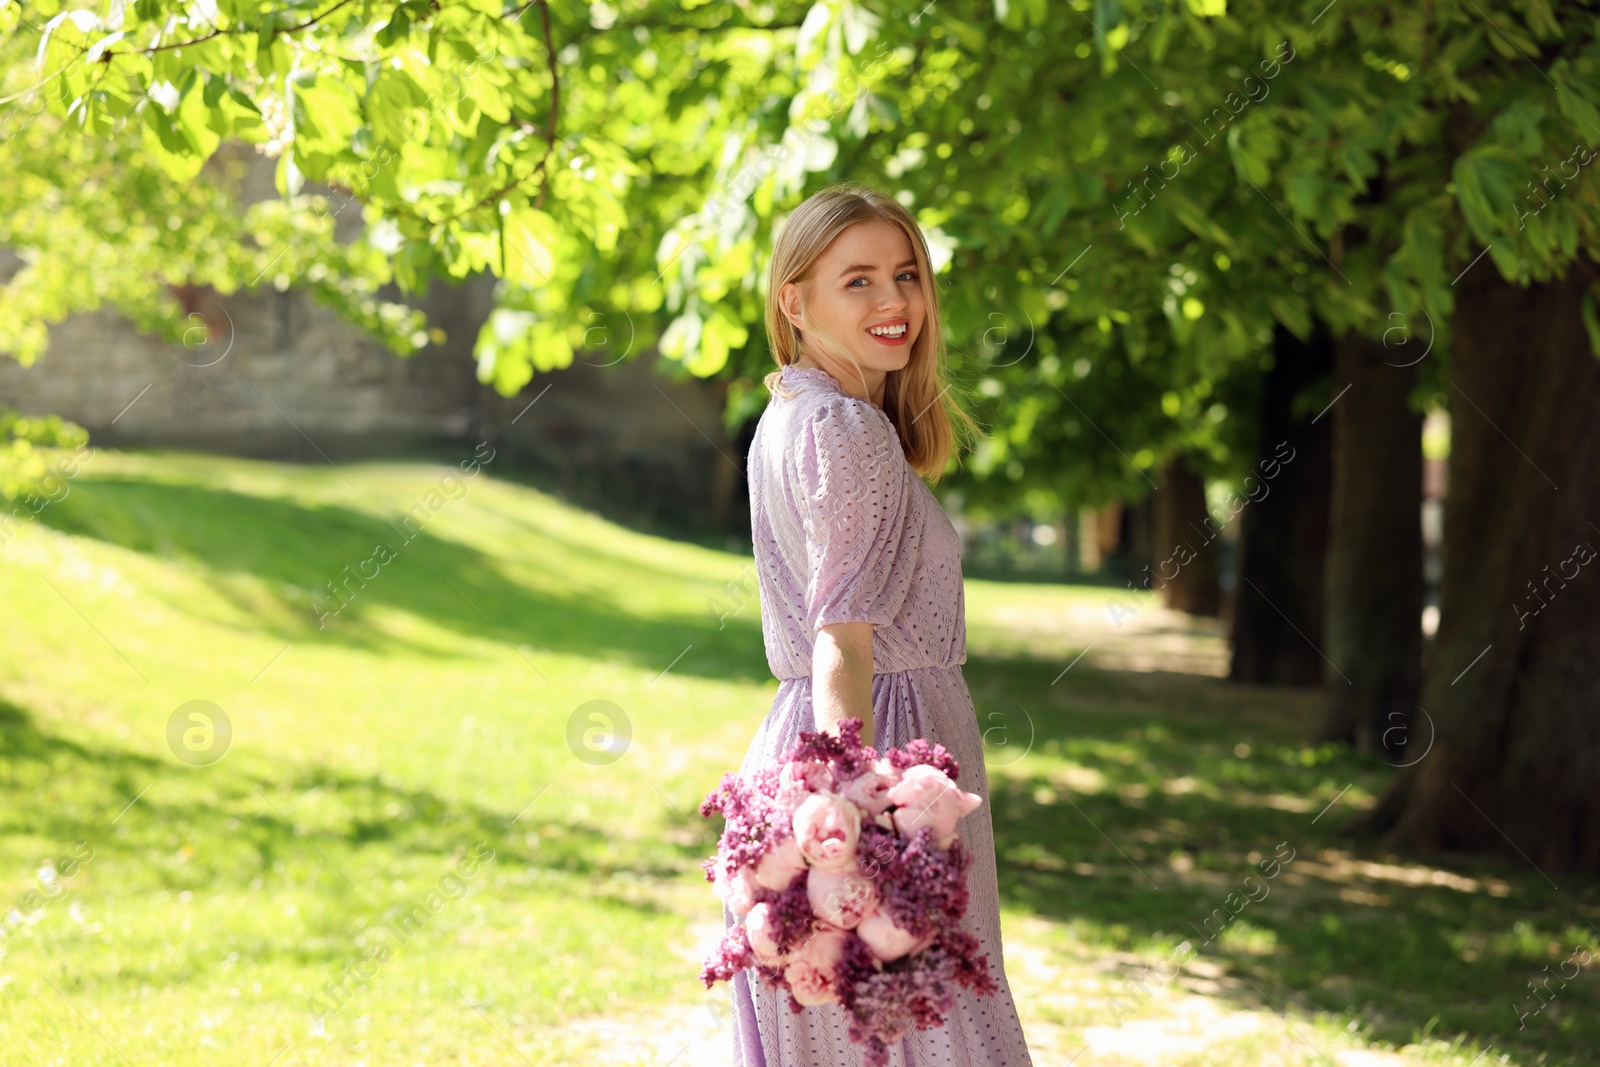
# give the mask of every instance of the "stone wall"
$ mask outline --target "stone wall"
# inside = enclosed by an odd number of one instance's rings
[[[472,346],[493,305],[495,278],[482,274],[405,300],[422,309],[447,338],[403,359],[296,288],[278,292],[268,283],[223,298],[207,289],[193,294],[194,310],[213,323],[213,340],[193,347],[145,335],[111,307],[73,317],[53,329],[47,354],[27,369],[0,354],[0,404],[31,414],[55,413],[86,426],[97,445],[121,448],[170,447],[312,462],[398,454],[495,440],[512,464],[554,480],[575,496],[614,502],[617,516],[738,533],[749,521],[736,505],[744,460],[720,430],[721,383],[670,380],[654,352],[636,352],[611,368],[606,353],[583,353],[571,368],[539,375],[516,397],[504,398],[476,380]],[[243,201],[274,195],[271,160],[240,151],[249,166]],[[341,240],[360,232],[354,203],[336,218]],[[0,249],[0,285],[22,265],[13,253]],[[384,299],[404,299],[393,289]]]
[[[54,328],[46,355],[29,369],[0,357],[0,403],[31,413],[56,413],[88,427],[96,443],[114,447],[166,446],[295,459],[317,458],[317,446],[332,456],[368,454],[465,437],[481,415],[482,403],[470,356],[472,310],[487,303],[486,287],[470,282],[455,294],[436,286],[428,299],[416,301],[453,336],[405,360],[299,292],[267,290],[206,299],[206,312],[224,324],[224,331],[208,344],[192,347],[139,333],[125,317],[109,308],[75,316]]]

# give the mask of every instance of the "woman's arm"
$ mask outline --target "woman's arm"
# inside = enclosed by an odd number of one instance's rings
[[[818,629],[814,643],[812,671],[813,706],[816,729],[836,735],[839,720],[852,717],[860,718],[862,744],[872,745],[874,740],[872,711],[873,649],[874,624],[869,621],[827,624]]]

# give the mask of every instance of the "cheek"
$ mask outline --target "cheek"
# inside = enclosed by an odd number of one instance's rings
[[[829,293],[815,297],[810,308],[812,316],[820,322],[832,323],[854,311],[849,293]]]

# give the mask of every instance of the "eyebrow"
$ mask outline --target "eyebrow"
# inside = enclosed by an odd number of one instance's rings
[[[839,276],[841,277],[847,274],[862,272],[870,272],[877,269],[876,264],[856,264],[848,267],[841,271]],[[915,260],[911,259],[901,263],[896,268],[897,270],[909,266],[913,267],[917,265]]]

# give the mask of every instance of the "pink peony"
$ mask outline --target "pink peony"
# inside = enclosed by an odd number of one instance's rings
[[[763,902],[755,905],[746,916],[744,925],[748,941],[754,954],[761,963],[770,966],[781,966],[788,962],[789,954],[780,952],[776,940],[777,929],[771,905]]]
[[[843,955],[846,939],[850,936],[847,932],[830,925],[822,924],[793,956],[783,973],[794,999],[803,1006],[811,1006],[837,1001],[839,994],[836,970]]]
[[[808,899],[815,914],[824,921],[844,929],[853,929],[861,920],[863,915],[877,906],[877,894],[872,881],[864,876],[858,868],[853,865],[845,870],[817,870],[808,875],[807,888]]]
[[[780,777],[772,802],[770,817],[773,826],[786,826],[792,823],[793,814],[803,802],[812,795],[812,790],[807,786],[803,777],[792,777],[783,772]],[[786,764],[784,772],[789,770]]]
[[[805,862],[795,836],[787,836],[766,852],[757,863],[754,874],[754,882],[762,888],[777,891],[786,890],[798,874],[805,870]]]
[[[860,721],[842,721],[838,735],[803,731],[799,741],[779,759],[754,771],[726,775],[701,806],[702,815],[721,814],[724,824],[716,854],[702,866],[731,915],[739,916],[704,964],[699,977],[708,987],[746,972],[769,989],[786,989],[792,1010],[836,1002],[849,1022],[848,1039],[864,1048],[863,1067],[887,1067],[893,1047],[913,1028],[924,1030],[944,1024],[960,987],[984,997],[998,993],[979,941],[960,927],[969,902],[967,880],[973,857],[955,828],[960,819],[981,805],[982,798],[957,788],[958,762],[940,745],[921,738],[883,753],[860,743]]]
[[[796,811],[794,817],[794,832],[801,854],[812,867],[822,870],[840,870],[853,865],[860,831],[861,811],[854,804],[833,793],[817,793],[806,800]]]
[[[898,925],[882,910],[875,908],[862,918],[855,932],[867,945],[876,959],[888,962],[909,954],[921,952],[935,941],[935,935],[931,934],[919,939]]]
[[[835,788],[835,776],[826,762],[821,760],[796,760],[784,764],[780,770],[779,785],[780,789],[802,785],[809,792],[829,792]]]
[[[756,892],[758,887],[752,874],[748,868],[741,868],[731,876],[725,875],[719,866],[713,885],[713,891],[722,900],[733,914],[740,916],[746,916],[754,905]]]
[[[905,768],[900,782],[889,789],[887,797],[896,807],[893,813],[894,825],[902,836],[909,838],[922,826],[931,827],[940,849],[947,848],[956,837],[955,822],[983,804],[980,796],[962,790],[942,771],[924,763]]]
[[[865,771],[844,783],[841,789],[841,795],[875,816],[885,811],[890,805],[886,793],[901,779],[901,772],[886,759],[878,759]]]

